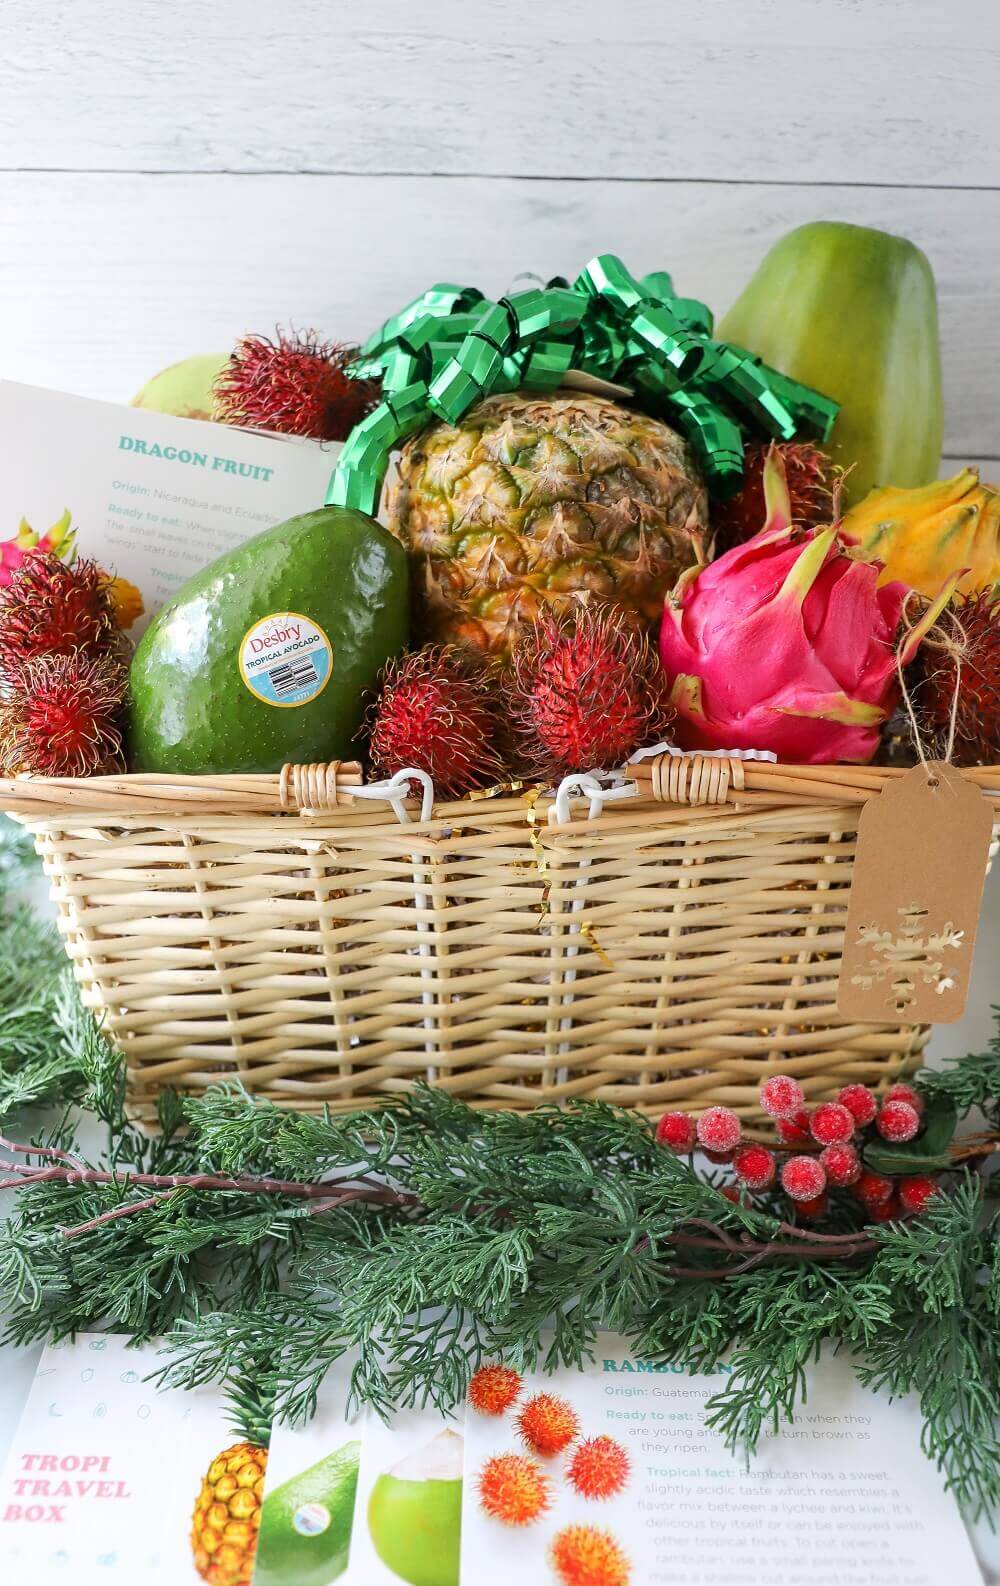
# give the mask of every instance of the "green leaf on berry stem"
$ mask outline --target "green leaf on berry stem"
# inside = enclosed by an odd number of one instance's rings
[[[947,1148],[954,1135],[958,1119],[957,1109],[948,1098],[943,1097],[929,1102],[923,1117],[923,1129],[914,1139],[903,1144],[891,1144],[877,1139],[863,1148],[864,1165],[875,1172],[891,1176],[905,1176],[936,1171],[953,1166],[952,1159]]]

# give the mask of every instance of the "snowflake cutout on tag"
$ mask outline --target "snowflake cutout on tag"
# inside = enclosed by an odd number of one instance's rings
[[[897,934],[869,923],[858,928],[857,944],[871,949],[867,970],[852,976],[852,983],[868,990],[879,984],[888,984],[887,1004],[902,1014],[915,999],[917,981],[932,987],[940,994],[953,989],[956,982],[945,961],[946,954],[963,950],[965,933],[948,920],[939,931],[928,931],[926,923],[929,911],[914,903],[896,910],[902,921]]]

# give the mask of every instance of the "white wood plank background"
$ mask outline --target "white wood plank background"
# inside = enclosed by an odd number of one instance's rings
[[[792,225],[828,216],[908,234],[928,252],[938,279],[947,400],[946,467],[967,459],[1000,474],[1000,3],[985,0],[480,0],[52,0],[4,0],[0,10],[0,375],[123,400],[158,368],[193,351],[225,350],[242,331],[292,323],[356,339],[434,278],[451,278],[499,291],[520,271],[572,272],[597,250],[618,250],[637,270],[668,266],[682,289],[724,311],[771,242]],[[988,1035],[1000,945],[1000,887],[993,884],[969,1018],[934,1038],[938,1052],[965,1050]]]

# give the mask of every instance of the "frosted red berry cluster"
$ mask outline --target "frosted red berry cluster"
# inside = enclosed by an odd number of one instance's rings
[[[895,1179],[864,1169],[860,1135],[871,1126],[883,1140],[896,1145],[913,1139],[920,1129],[923,1100],[912,1086],[897,1082],[880,1096],[861,1083],[850,1083],[839,1090],[836,1099],[809,1107],[802,1085],[792,1076],[781,1072],[763,1081],[758,1095],[762,1109],[773,1119],[781,1145],[802,1148],[802,1152],[785,1156],[779,1168],[776,1153],[761,1144],[743,1141],[740,1118],[731,1108],[715,1105],[696,1120],[682,1110],[665,1113],[656,1126],[656,1141],[679,1154],[701,1150],[712,1162],[731,1164],[737,1186],[722,1189],[734,1203],[779,1184],[800,1218],[814,1219],[826,1213],[829,1189],[851,1189],[873,1222],[922,1213],[938,1187],[935,1179],[922,1175]]]

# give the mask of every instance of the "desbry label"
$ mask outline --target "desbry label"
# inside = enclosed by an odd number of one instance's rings
[[[294,708],[308,703],[322,692],[331,677],[333,665],[332,647],[325,631],[313,620],[298,612],[277,612],[260,619],[247,632],[240,647],[239,664],[243,682],[254,696],[267,704],[280,708]]]

